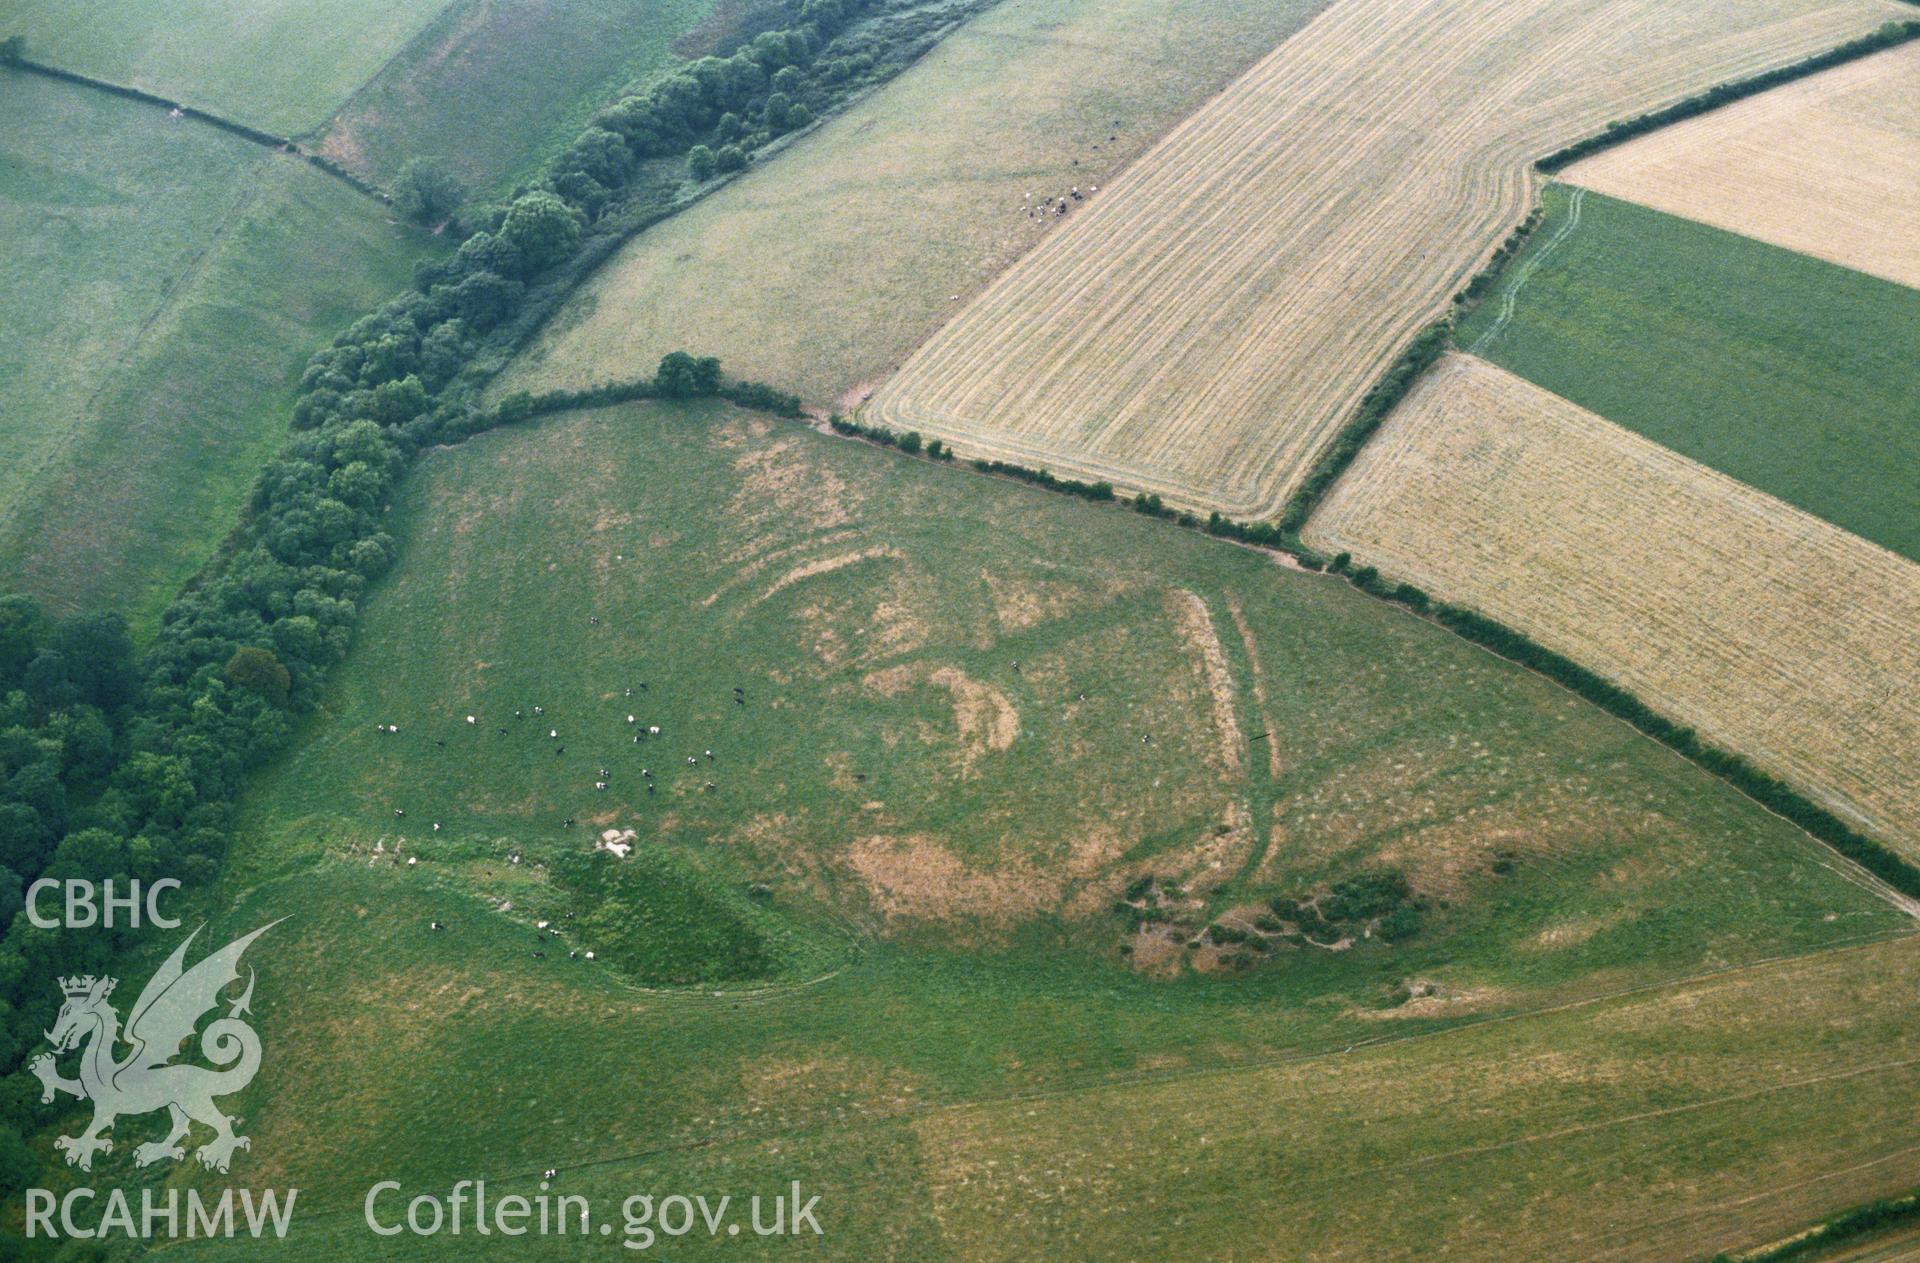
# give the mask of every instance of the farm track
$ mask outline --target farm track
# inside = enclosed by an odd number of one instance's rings
[[[1477,354],[1497,338],[1513,320],[1519,295],[1538,266],[1558,250],[1579,226],[1586,189],[1575,189],[1570,198],[1568,218],[1559,230],[1515,272],[1513,281],[1505,290],[1496,319],[1467,350]]]
[[[1343,0],[1306,27],[1160,142],[919,349],[867,405],[867,419],[955,442],[965,454],[1007,459],[1247,518],[1273,513],[1384,366],[1445,303],[1532,199],[1532,157],[1620,118],[1833,45],[1899,10],[1879,0],[1768,0],[1756,5],[1713,4],[1676,13],[1652,0],[1475,0],[1470,5]]]
[[[1920,855],[1920,788],[1911,773],[1919,757],[1920,566],[1679,455],[1485,362],[1456,355],[1423,379],[1325,500],[1306,530],[1315,545],[1352,554],[1441,598],[1471,605],[1594,669],[1804,790],[1860,828],[1913,856]]]

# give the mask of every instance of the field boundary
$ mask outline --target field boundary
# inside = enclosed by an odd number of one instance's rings
[[[278,136],[247,124],[192,105],[140,89],[53,66],[24,57],[16,57],[3,64],[18,70],[176,112],[184,117],[215,128],[276,152],[296,157],[384,206],[390,206],[391,196],[378,186],[348,171],[323,155],[303,149],[291,138]]]
[[[1920,20],[1890,21],[1875,32],[1785,66],[1715,86],[1669,106],[1609,124],[1605,130],[1567,145],[1535,161],[1535,169],[1551,175],[1576,161],[1662,127],[1712,111],[1720,107],[1868,55],[1920,38]]]
[[[1571,195],[1568,218],[1557,232],[1515,272],[1512,284],[1508,286],[1503,294],[1498,316],[1470,347],[1464,348],[1470,353],[1475,353],[1498,337],[1510,323],[1517,308],[1518,295],[1535,269],[1558,249],[1579,225],[1582,207],[1588,190],[1583,187],[1576,187]]]

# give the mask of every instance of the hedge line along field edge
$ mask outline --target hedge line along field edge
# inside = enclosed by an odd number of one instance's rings
[[[392,196],[375,184],[347,170],[324,155],[303,149],[292,138],[280,137],[197,106],[190,105],[139,89],[41,63],[22,56],[13,56],[0,63],[27,73],[35,74],[179,113],[185,117],[235,135],[266,148],[298,157],[364,195],[386,205],[392,205]]]
[[[1920,37],[1920,19],[1887,23],[1877,31],[1783,67],[1719,85],[1666,107],[1610,124],[1604,131],[1562,147],[1538,160],[1535,165],[1542,172],[1552,174],[1578,160],[1664,126],[1690,118],[1781,85]]]

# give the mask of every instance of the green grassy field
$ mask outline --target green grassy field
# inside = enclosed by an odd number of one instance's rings
[[[1321,1],[1183,0],[1020,0],[995,6],[948,36],[920,63],[757,170],[634,240],[581,288],[510,375],[507,385],[538,390],[641,375],[667,351],[685,346],[721,356],[732,369],[827,404],[888,370],[954,311],[954,295],[967,296],[1040,239],[1052,218],[1029,219],[1022,199],[1099,185],[1221,86],[1311,18]]]
[[[458,844],[463,872],[516,845],[539,857],[580,852],[601,829],[621,828],[733,882],[768,881],[779,898],[911,943],[988,946],[1047,941],[1113,960],[1125,936],[1110,907],[1123,885],[1147,872],[1188,885],[1210,915],[1386,862],[1402,866],[1446,930],[1419,951],[1336,953],[1328,969],[1385,989],[1407,970],[1446,966],[1462,988],[1553,989],[1577,974],[1686,968],[1703,958],[1817,943],[1888,914],[1832,878],[1813,849],[1674,757],[1554,688],[1347,589],[1145,519],[878,453],[744,413],[639,407],[584,413],[435,458],[392,512],[407,545],[315,730],[271,777],[251,816],[264,840],[236,859],[236,881],[268,876],[293,858],[362,854],[405,835],[425,863]],[[1092,558],[1130,557],[1122,571]]]
[[[1524,1017],[1437,1032],[1394,1029],[1372,1046],[1321,1045],[1220,1070],[1144,1062],[1106,1083],[994,1084],[969,1100],[941,1091],[938,1064],[998,1052],[1065,1007],[1066,979],[958,968],[922,976],[917,994],[887,982],[879,961],[815,990],[752,1003],[676,1002],[563,984],[527,964],[475,969],[473,939],[379,941],[381,926],[352,919],[395,898],[412,917],[455,910],[356,874],[329,892],[274,963],[261,951],[268,1043],[301,1058],[297,1074],[269,1063],[255,1092],[249,1183],[303,1189],[288,1257],[345,1260],[444,1257],[580,1258],[578,1236],[374,1238],[361,1206],[375,1178],[401,1181],[380,1212],[394,1222],[405,1198],[485,1177],[492,1195],[536,1195],[544,1168],[620,1234],[622,1201],[636,1194],[731,1197],[785,1193],[793,1179],[820,1196],[821,1238],[753,1242],[754,1255],[870,1260],[1149,1258],[1172,1260],[1499,1258],[1671,1261],[1776,1239],[1846,1204],[1909,1189],[1920,1176],[1911,1136],[1920,1077],[1909,999],[1920,978],[1914,939],[1830,952]],[[1060,1038],[1220,1023],[1220,1017],[1130,987],[1084,987]],[[736,1257],[742,1244],[696,1232],[640,1257]],[[283,892],[262,892],[235,928],[306,905]],[[929,1016],[907,1051],[887,1002]],[[259,1246],[198,1242],[184,1256],[250,1258]],[[952,1019],[965,1010],[991,1015],[992,1037]],[[336,1136],[351,1135],[353,1159],[319,1160]]]
[[[626,0],[579,0],[563,5],[531,5],[491,0],[460,0],[448,7],[353,97],[326,129],[320,149],[369,178],[384,183],[412,156],[437,158],[481,193],[501,193],[576,136],[591,116],[628,84],[647,79],[677,62],[670,46],[712,11],[715,0],[656,0],[638,7]]]
[[[61,68],[136,87],[222,114],[269,132],[297,137],[316,128],[446,6],[450,0],[252,0],[242,7],[214,0],[12,0],[0,10],[0,30],[26,37],[30,57]]]
[[[1567,231],[1573,190],[1555,183],[1544,192],[1549,213],[1530,245],[1461,330],[1460,345],[1628,428],[1903,555],[1920,561],[1920,424],[1920,365],[1910,353],[1911,331],[1920,327],[1920,292],[1737,235],[1587,191],[1576,226]]]
[[[1601,1168],[1693,1208],[1692,1182],[1738,1133],[1787,1166],[1857,1152],[1880,1095],[1797,1133],[1717,1112],[1636,1128],[1626,1117],[1752,1086],[1756,1057],[1781,1081],[1894,1040],[1885,1013],[1913,955],[1822,954],[1838,973],[1802,984],[1792,963],[1747,974],[1752,1023],[1707,1017],[1714,981],[1553,1016],[1484,1022],[1662,979],[1907,932],[1902,919],[1793,830],[1556,688],[1332,581],[1138,516],[891,455],[718,406],[637,405],[551,419],[430,456],[392,509],[404,547],[320,716],[247,805],[218,896],[222,932],[292,915],[257,951],[267,1067],[239,1104],[254,1140],[245,1181],[302,1188],[296,1257],[406,1257],[500,1243],[373,1239],[358,1218],[367,1186],[389,1177],[418,1192],[474,1177],[524,1185],[552,1165],[570,1192],[769,1192],[796,1177],[826,1193],[826,1257],[1033,1257],[1033,1250],[1204,1258],[1271,1254],[1275,1241],[1378,1242],[1369,1258],[1542,1231],[1551,1205],[1588,1206]],[[1282,950],[1238,973],[1203,949],[1145,962],[1109,903],[1136,872],[1186,885],[1206,914],[1390,861],[1430,900],[1428,927],[1403,944]],[[683,972],[697,934],[728,952],[765,948],[754,967]],[[1422,1174],[1393,1213],[1363,1192],[1405,1161]],[[1792,1019],[1783,996],[1848,1019],[1845,1039]],[[632,827],[639,854],[589,859],[598,830]],[[636,887],[603,900],[576,880],[591,865]],[[123,1144],[90,1179],[138,1182]],[[576,1243],[556,1237],[508,1248],[562,1258]],[[1846,1200],[1862,1178],[1790,1203]],[[626,714],[662,734],[636,746]],[[1706,1182],[1698,1206],[1747,1173]]]
[[[8,73],[5,80],[19,111],[0,146],[0,195],[7,207],[3,268],[10,305],[0,399],[0,587],[32,591],[54,608],[118,608],[149,621],[230,529],[247,483],[285,434],[294,385],[308,355],[340,328],[400,287],[427,240],[390,224],[377,206],[311,168],[191,121],[170,121],[160,111],[43,78]]]

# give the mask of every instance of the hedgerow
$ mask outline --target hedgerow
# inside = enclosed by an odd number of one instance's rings
[[[1542,158],[1535,164],[1542,172],[1555,173],[1580,159],[1666,125],[1689,118],[1788,82],[1920,37],[1920,21],[1906,20],[1887,23],[1872,33],[1782,67],[1718,85],[1672,105],[1625,120],[1610,122],[1601,133],[1581,139]]]

